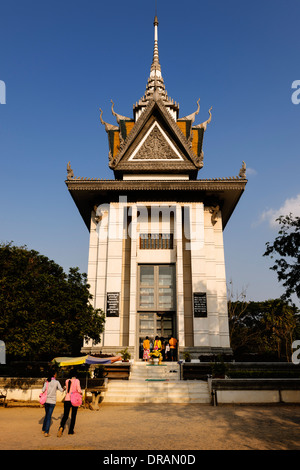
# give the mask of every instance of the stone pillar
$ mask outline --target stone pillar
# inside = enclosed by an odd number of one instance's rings
[[[89,248],[88,269],[88,282],[90,286],[90,292],[93,297],[91,302],[94,308],[97,308],[96,301],[97,274],[98,247],[97,223],[95,219],[95,212],[93,211],[91,215],[90,230]]]
[[[196,292],[204,292],[208,295],[207,291],[206,272],[206,264],[204,244],[204,210],[203,203],[193,203],[189,205],[190,213],[190,245],[187,242],[187,247],[190,246],[191,253],[191,265],[192,287],[192,303],[193,301],[193,294]],[[207,318],[195,318],[194,313],[193,314],[194,346],[197,347],[208,346],[209,341],[208,336],[209,331]]]
[[[185,347],[190,348],[194,346],[194,326],[192,294],[192,283],[191,266],[190,225],[190,214],[191,210],[190,205],[184,204],[183,209],[182,218],[183,216],[182,239],[183,270],[184,301],[184,320],[185,324],[184,328],[185,332]]]
[[[108,227],[107,260],[106,281],[105,304],[107,293],[119,293],[119,316],[113,317],[107,316],[108,312],[106,312],[105,334],[104,343],[105,347],[120,347],[120,315],[122,275],[123,235],[123,205],[120,203],[110,203]]]
[[[176,244],[176,283],[177,305],[177,327],[179,346],[184,348],[185,344],[184,323],[184,297],[183,274],[183,267],[182,244],[182,210],[180,204],[176,204],[175,231],[174,237]]]
[[[219,211],[214,228],[215,247],[216,267],[216,277],[217,299],[218,304],[219,326],[219,339],[220,343],[219,346],[223,348],[230,348],[229,328],[228,313],[227,296],[226,277],[225,262],[224,249],[223,234],[221,214]]]
[[[101,309],[105,311],[106,272],[107,246],[108,211],[108,205],[107,205],[92,212],[91,218],[90,231],[89,253],[88,268],[88,282],[90,286],[90,292],[93,297],[92,304],[95,309]],[[101,335],[101,340],[99,344],[94,346],[94,348],[97,352],[103,344],[104,338],[104,332]],[[92,341],[90,340],[84,342],[84,348],[93,348]]]
[[[137,269],[137,209],[137,205],[133,204],[130,209],[129,214],[131,217],[131,223],[129,229],[129,235],[131,238],[131,247],[130,286],[130,295],[129,318],[129,346],[135,348],[136,348],[136,327],[137,329],[136,320],[136,309]]]

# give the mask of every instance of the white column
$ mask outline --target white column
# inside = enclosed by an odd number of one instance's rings
[[[98,238],[96,228],[97,230],[97,223],[95,220],[95,213],[93,212],[91,216],[90,229],[89,249],[88,268],[88,282],[90,286],[90,292],[93,297],[91,302],[94,308],[97,308],[96,303],[96,288],[97,270],[98,248]]]
[[[121,303],[122,267],[123,237],[123,205],[119,203],[110,203],[109,219],[108,226],[107,264],[105,302],[106,300],[107,293],[119,293],[119,310]],[[120,346],[120,316],[121,312],[119,311],[119,317],[110,317],[106,316],[105,331],[105,346]]]
[[[216,276],[217,294],[218,304],[219,326],[219,337],[220,347],[230,347],[228,314],[227,297],[226,279],[225,262],[224,250],[223,235],[221,213],[219,212],[216,223],[214,227],[215,239],[216,267]]]
[[[215,238],[214,227],[211,221],[211,214],[209,214],[209,224],[206,228],[206,265],[207,287],[207,303],[208,315],[209,337],[209,346],[214,347],[220,347],[219,324],[219,317],[218,294],[218,286],[216,280],[216,261]]]
[[[104,207],[99,206],[96,214],[99,219],[98,224],[96,228],[98,245],[97,268],[96,293],[96,308],[98,308],[105,312],[106,289],[107,267],[107,254],[108,232],[108,223],[109,205],[105,205]],[[101,336],[101,340],[100,347],[105,345],[105,326],[104,324],[104,331]]]
[[[176,248],[176,282],[177,304],[177,326],[179,346],[184,347],[185,346],[184,323],[184,298],[183,275],[183,268],[182,245],[182,217],[181,206],[178,204],[176,204],[175,234]]]
[[[204,210],[203,203],[193,203],[189,205],[190,215],[190,233],[191,265],[192,287],[192,293],[199,292],[204,292],[208,295],[207,289],[206,266],[206,252],[204,246]],[[194,346],[209,346],[209,325],[208,318],[195,318],[193,314]]]
[[[130,296],[129,319],[129,347],[136,347],[136,299],[137,291],[136,293],[137,285],[137,239],[136,241],[137,233],[137,207],[135,203],[130,207],[129,215],[131,215],[131,220],[129,234],[131,238],[131,256],[130,279]]]
[[[93,211],[91,215],[90,230],[89,249],[88,266],[87,279],[90,286],[89,290],[93,298],[90,302],[94,308],[98,308],[97,305],[96,293],[97,285],[97,270],[98,248],[97,223],[95,219],[95,214]],[[92,347],[92,340],[86,340],[83,345],[85,347]]]

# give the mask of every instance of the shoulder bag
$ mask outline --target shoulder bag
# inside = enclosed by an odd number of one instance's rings
[[[40,394],[39,397],[39,401],[41,405],[44,405],[46,401],[47,397],[47,392],[49,383],[47,380],[47,383],[45,391]]]

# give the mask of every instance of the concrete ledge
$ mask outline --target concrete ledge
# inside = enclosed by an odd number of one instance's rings
[[[238,403],[250,404],[261,403],[300,403],[300,379],[209,379],[209,386],[211,391],[213,404],[215,405],[219,404]]]
[[[219,347],[203,346],[185,347],[179,346],[179,353],[180,359],[184,352],[189,352],[191,357],[191,359],[198,360],[199,362],[199,356],[204,356],[202,357],[209,356],[216,356],[214,357],[221,356],[229,356],[229,357],[233,355],[233,350],[229,347]]]
[[[247,380],[246,376],[254,378],[263,378],[265,381],[266,377],[275,379],[276,378],[280,380],[292,378],[296,378],[300,379],[300,367],[292,363],[284,362],[271,363],[259,362],[243,362],[245,363],[237,362],[225,362],[227,370],[226,373],[232,380],[240,378]],[[213,362],[184,362],[182,365],[182,376],[184,380],[189,379],[204,380],[207,376],[212,375],[212,366]]]
[[[39,403],[39,396],[42,390],[43,385],[45,382],[46,378],[20,378],[0,377],[0,392],[4,392],[6,396],[6,403],[10,401],[30,402],[34,402]],[[106,379],[88,379],[87,383],[88,387],[96,387],[102,385]],[[61,403],[66,393],[57,391],[57,403]],[[80,377],[80,383],[83,390],[85,389],[86,379]],[[65,383],[66,378],[58,378],[58,379],[63,387]]]
[[[248,404],[255,403],[300,403],[300,379],[209,379],[208,384],[213,404],[240,403]],[[5,391],[6,395],[6,402],[13,400],[17,401],[38,402],[42,387],[45,379],[23,378],[2,378],[0,380],[0,390]],[[166,382],[147,382],[148,387],[162,387],[175,388],[174,384],[162,385]],[[57,391],[57,402],[61,402],[64,394]],[[187,381],[179,381],[179,388],[186,386]],[[95,382],[95,387],[101,379],[93,379],[88,382]],[[192,381],[193,388],[202,381]],[[129,386],[132,381],[119,381]],[[170,399],[174,398],[170,396]]]
[[[211,379],[212,389],[219,390],[300,390],[300,379],[264,379],[266,378],[258,379],[228,379]]]

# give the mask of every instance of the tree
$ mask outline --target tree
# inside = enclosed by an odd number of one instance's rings
[[[279,221],[280,229],[276,238],[273,244],[266,242],[266,250],[263,256],[268,256],[272,259],[276,256],[274,264],[270,269],[276,271],[278,279],[282,283],[286,290],[282,297],[284,300],[291,300],[292,295],[295,294],[300,300],[300,217],[293,217],[291,214],[287,216],[281,216],[275,220]]]
[[[92,297],[89,292],[86,274],[81,274],[77,268],[70,268],[69,273],[65,274],[62,267],[46,257],[33,250],[29,250],[25,247],[16,247],[9,243],[0,245],[0,339],[5,342],[7,355],[12,358],[31,360],[48,360],[58,355],[79,355],[83,340],[88,338],[100,343],[100,335],[104,328],[104,316],[102,311],[94,309],[90,302]]]
[[[246,291],[244,288],[241,293],[238,292],[234,293],[233,283],[231,279],[227,288],[228,308],[229,326],[229,330],[230,344],[233,350],[242,349],[249,347],[249,343],[251,343],[251,336],[249,333],[249,328],[244,328],[243,325],[246,309],[247,311],[248,303],[246,300]],[[255,335],[255,332],[252,333]]]
[[[299,322],[298,309],[281,299],[275,299],[259,302],[255,302],[251,301],[247,302],[243,298],[243,301],[229,302],[229,319],[231,346],[235,355],[248,354],[252,354],[290,360],[292,352],[292,343],[295,338]]]
[[[289,304],[281,299],[276,299],[274,300],[270,300],[260,303],[261,307],[262,317],[261,322],[262,328],[261,343],[265,351],[277,355],[278,359],[285,357],[289,361],[292,353],[292,345],[297,324],[298,318],[296,314],[298,311],[296,307]]]

